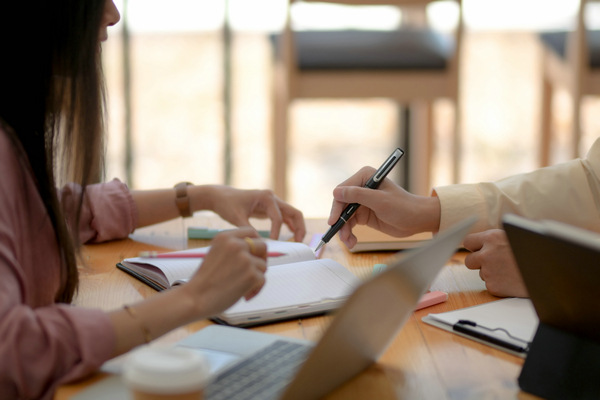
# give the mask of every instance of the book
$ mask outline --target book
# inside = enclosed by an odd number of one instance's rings
[[[522,298],[509,298],[438,314],[430,314],[422,318],[422,321],[429,324],[520,357],[525,357],[529,346],[535,334],[539,321],[531,300]]]
[[[399,238],[391,236],[364,225],[357,225],[352,229],[353,233],[357,238],[357,244],[349,251],[353,253],[357,252],[372,251],[401,250],[418,247],[432,239],[432,232],[425,232],[403,238]]]
[[[213,318],[216,322],[236,326],[251,326],[280,320],[324,313],[339,308],[360,282],[356,276],[342,265],[331,259],[318,259],[313,250],[308,246],[302,243],[266,240],[268,252],[285,252],[285,256],[269,258],[267,262],[266,282],[260,293],[250,300],[241,299],[226,311]],[[136,257],[123,260],[117,267],[159,291],[168,289],[177,285],[185,284],[202,264],[202,258],[144,258]],[[171,254],[204,253],[209,252],[210,247],[183,250]]]

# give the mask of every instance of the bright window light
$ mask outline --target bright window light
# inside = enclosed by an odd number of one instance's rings
[[[397,29],[401,21],[401,13],[399,8],[392,6],[353,6],[337,4],[321,3],[309,3],[299,2],[293,4],[291,10],[293,24],[294,30],[342,30],[346,29],[369,30],[392,30]]]

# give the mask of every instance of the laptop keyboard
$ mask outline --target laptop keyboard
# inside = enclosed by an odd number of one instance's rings
[[[301,344],[284,341],[276,341],[220,375],[205,389],[205,399],[210,400],[242,400],[246,399],[263,400],[277,399],[293,378],[296,372],[307,357],[312,347]]]

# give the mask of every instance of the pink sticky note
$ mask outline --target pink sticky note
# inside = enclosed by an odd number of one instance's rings
[[[448,297],[447,293],[440,291],[435,291],[424,294],[421,298],[416,306],[415,310],[417,310],[437,304],[447,301]]]

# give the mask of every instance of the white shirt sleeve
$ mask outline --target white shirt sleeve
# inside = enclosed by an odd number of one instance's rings
[[[439,197],[441,205],[440,231],[469,216],[476,215],[479,219],[473,230],[475,232],[501,227],[502,216],[506,213],[512,213],[535,219],[553,219],[600,233],[600,137],[593,145],[585,159],[576,159],[563,164],[539,169],[529,173],[515,175],[496,182],[488,182],[473,184],[461,184],[435,188],[433,194]]]

